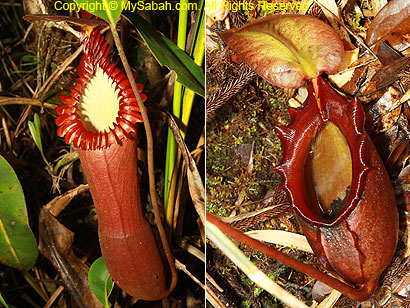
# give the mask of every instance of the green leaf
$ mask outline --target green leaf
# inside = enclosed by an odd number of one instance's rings
[[[37,64],[38,60],[37,62],[37,57],[33,55],[24,55],[21,59],[23,63],[36,64]]]
[[[0,263],[22,270],[28,270],[33,266],[37,259],[38,254],[36,241],[28,223],[27,213],[23,190],[13,169],[4,158],[0,156],[0,244]]]
[[[35,143],[41,154],[43,159],[48,166],[49,164],[49,163],[44,154],[43,147],[42,149],[41,132],[41,126],[39,117],[37,113],[35,113],[34,116],[34,122],[30,121],[28,121],[28,126],[31,134],[33,138]]]
[[[105,307],[110,307],[110,304],[108,300],[110,294],[113,288],[114,284],[107,269],[104,261],[102,257],[101,257],[94,261],[94,262],[91,266],[88,274],[88,278],[89,284],[93,292],[97,298],[103,305]]]
[[[191,59],[187,53],[178,47],[171,41],[161,33],[154,28],[151,24],[134,12],[126,10],[123,13],[136,28],[147,44],[155,57],[160,64],[166,66],[170,69],[175,71],[177,76],[177,81],[201,96],[204,97],[205,77],[201,68]]]
[[[0,292],[0,302],[5,308],[9,308],[8,304],[7,304],[1,294]]]
[[[74,0],[79,7],[89,12],[90,13],[103,19],[110,23],[116,24],[127,1],[128,0]]]
[[[220,34],[224,42],[258,74],[269,82],[277,86],[287,88],[298,88],[304,85],[306,79],[315,78],[319,73],[335,74],[342,63],[343,55],[343,44],[338,34],[328,25],[319,19],[304,15],[272,15],[253,21],[238,29],[231,29]]]

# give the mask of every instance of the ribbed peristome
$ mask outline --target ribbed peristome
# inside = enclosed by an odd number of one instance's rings
[[[110,147],[114,143],[121,144],[124,138],[128,138],[136,133],[135,123],[142,122],[142,116],[132,89],[128,79],[123,70],[117,68],[116,64],[111,62],[110,49],[106,41],[99,31],[95,29],[88,35],[84,29],[81,33],[80,40],[84,47],[83,51],[84,53],[77,68],[78,78],[75,79],[75,85],[71,90],[70,95],[59,95],[60,100],[65,104],[56,107],[56,112],[58,116],[55,121],[58,126],[57,135],[64,138],[67,144],[73,143],[76,148],[80,148],[84,150],[90,150],[101,149]],[[112,88],[117,96],[117,99],[112,99],[113,109],[118,111],[116,115],[114,113],[112,123],[102,130],[95,129],[92,124],[87,123],[88,119],[81,107],[81,105],[85,99],[85,93],[92,92],[93,80],[98,75],[104,76],[103,81],[107,82],[107,89]],[[93,108],[99,107],[99,101],[92,103]],[[143,84],[137,84],[139,92],[143,90]],[[147,98],[145,94],[141,94],[143,102]],[[101,101],[105,98],[101,96]],[[96,95],[93,95],[94,100]]]

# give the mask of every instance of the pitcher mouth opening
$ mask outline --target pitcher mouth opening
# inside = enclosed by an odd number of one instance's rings
[[[317,79],[318,90],[315,96],[312,82],[308,83],[308,96],[304,105],[300,109],[289,108],[291,123],[287,126],[277,126],[276,130],[281,140],[284,151],[281,164],[273,168],[282,176],[283,185],[291,202],[292,208],[298,216],[312,226],[323,227],[330,227],[338,225],[347,218],[354,209],[358,206],[364,195],[367,175],[369,171],[367,164],[367,135],[364,129],[364,112],[358,99],[349,99],[334,90],[320,75]]]
[[[352,184],[352,163],[351,152],[345,137],[337,126],[333,122],[327,121],[320,129],[316,135],[312,140],[306,160],[305,174],[306,192],[311,203],[312,209],[316,215],[323,217],[324,220],[331,220],[335,219],[345,206]]]
[[[67,144],[73,143],[75,147],[84,150],[97,150],[107,148],[114,144],[121,144],[124,138],[135,138],[136,134],[135,124],[142,121],[140,110],[127,76],[111,60],[109,47],[104,38],[98,30],[94,29],[88,37],[86,30],[81,33],[81,41],[84,46],[84,53],[77,68],[78,77],[75,81],[75,85],[69,96],[65,95],[59,95],[60,100],[64,103],[56,108],[57,117],[55,121],[59,127],[57,131],[58,136],[63,137]],[[139,92],[143,90],[143,84],[137,84]],[[147,99],[146,95],[140,94],[143,101]]]
[[[79,103],[78,113],[86,130],[101,133],[109,132],[114,127],[113,123],[116,122],[116,118],[118,115],[120,102],[119,99],[119,89],[115,87],[115,81],[113,80],[98,66],[93,77],[89,81],[85,87]]]

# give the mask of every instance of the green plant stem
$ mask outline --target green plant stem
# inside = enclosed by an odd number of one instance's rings
[[[173,200],[170,196],[170,191],[172,186],[175,181],[176,176],[172,176],[176,171],[175,165],[176,161],[177,148],[175,140],[173,135],[170,129],[168,129],[167,148],[167,156],[165,169],[166,171],[166,178],[164,196],[164,201],[166,217],[166,223],[169,233],[171,228],[173,216],[174,207]],[[177,120],[180,120],[181,112],[182,90],[182,86],[179,82],[175,81],[174,89],[173,104],[172,113]]]
[[[47,302],[48,300],[40,288],[37,284],[35,280],[25,271],[22,271],[23,275],[24,278],[27,282],[44,301]]]
[[[194,45],[193,51],[192,53],[194,61],[198,66],[202,66],[203,61],[205,52],[205,20],[202,15],[200,19],[198,20],[199,24],[197,39]],[[182,128],[181,133],[182,137],[185,138],[187,130],[195,94],[192,90],[186,89],[184,93],[183,102],[182,118],[181,120],[182,124]]]
[[[177,42],[177,46],[183,50],[185,50],[186,41],[187,33],[187,28],[188,10],[184,9],[186,10],[180,10],[179,13],[178,29]],[[180,3],[181,7],[187,7],[187,5],[189,1],[187,0],[180,0]]]
[[[173,225],[172,221],[175,210],[175,206],[178,206],[176,198],[176,189],[178,176],[180,173],[181,151],[176,152],[175,165],[174,163],[172,174],[167,191],[168,193],[166,200],[167,201],[166,214],[167,221],[171,230]],[[205,34],[204,36],[205,27],[204,14],[198,16],[198,23],[196,32],[200,34],[196,36],[196,40],[193,44],[192,54],[194,62],[199,66],[201,66],[203,62],[205,50]],[[182,123],[180,131],[183,139],[185,139],[194,100],[195,92],[187,88],[186,87],[182,99],[182,110],[181,123]],[[167,140],[174,140],[173,136]]]
[[[169,198],[169,194],[172,178],[177,176],[173,176],[175,167],[177,148],[175,140],[171,131],[169,129],[168,131],[166,161],[165,171],[164,200],[166,219],[166,224],[169,230],[171,230],[174,208],[174,204],[173,199]],[[179,16],[178,29],[177,46],[183,50],[185,50],[187,31],[188,10],[179,10]],[[180,121],[182,108],[181,109],[183,86],[177,81],[175,81],[174,88],[172,111],[173,116]],[[186,7],[188,0],[180,0],[181,7]]]
[[[164,196],[164,203],[166,207],[168,198],[169,188],[171,184],[171,175],[175,165],[176,149],[177,149],[174,138],[171,131],[168,129],[166,164],[165,168],[166,172],[166,178]],[[172,113],[176,119],[180,120],[181,113],[182,89],[182,85],[176,80],[174,86],[174,91],[172,109]]]
[[[123,49],[114,23],[109,23],[114,40],[116,46],[128,78],[132,88],[142,115],[147,141],[147,157],[149,181],[149,188],[155,219],[160,236],[165,255],[170,267],[172,275],[170,286],[166,293],[163,297],[166,297],[175,287],[177,283],[177,273],[174,260],[167,239],[164,227],[162,223],[158,203],[156,192],[154,168],[153,149],[153,138],[148,115],[134,79],[131,69],[129,65]]]
[[[2,111],[3,111],[5,115],[9,118],[11,122],[15,125],[17,124],[13,117],[10,114],[4,106],[0,106]]]
[[[8,304],[7,304],[1,294],[0,292],[0,302],[5,308],[9,308]]]

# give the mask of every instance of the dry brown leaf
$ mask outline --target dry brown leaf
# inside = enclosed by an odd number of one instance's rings
[[[410,57],[403,57],[393,61],[388,65],[383,67],[379,70],[377,72],[373,77],[371,81],[376,83],[376,90],[380,90],[394,83],[398,79],[400,74],[404,71],[410,69]]]
[[[387,3],[387,0],[372,0],[370,1],[371,9],[371,15],[372,17],[376,16]]]
[[[206,20],[206,24],[209,28],[210,27],[216,23],[217,21],[221,21],[225,19],[229,13],[229,11],[227,8],[227,3],[226,1],[218,0],[209,0],[205,8]]]
[[[359,48],[358,48],[351,50],[347,50],[344,52],[343,61],[341,66],[339,70],[340,72],[336,74],[332,75],[329,76],[330,81],[335,84],[338,88],[342,88],[352,77],[355,71],[355,68],[349,68],[358,60],[359,52]]]
[[[403,53],[408,50],[410,43],[410,17],[408,17],[388,35],[384,38],[385,41],[396,50]]]
[[[389,87],[387,91],[383,95],[370,109],[368,113],[369,117],[369,122],[377,128],[378,132],[382,132],[387,130],[393,126],[396,122],[400,115],[400,108],[397,108],[391,111],[390,110],[393,105],[400,99],[400,94],[394,87]]]
[[[396,139],[396,141],[390,154],[386,162],[386,168],[391,174],[393,167],[398,167],[402,165],[407,158],[408,157],[410,144],[409,140],[404,140]]]
[[[387,65],[396,60],[402,57],[399,53],[383,41],[381,41],[377,50],[377,56],[382,65]]]
[[[101,307],[101,304],[95,296],[88,283],[88,268],[74,253],[72,249],[74,238],[74,233],[60,223],[56,217],[52,215],[49,209],[46,206],[41,209],[39,217],[39,250],[44,257],[50,260],[58,273],[66,289],[70,295],[75,306],[73,307]],[[65,201],[69,202],[73,197],[69,197]],[[57,203],[63,202],[61,198]]]
[[[79,18],[60,15],[35,14],[31,15],[27,15],[23,16],[23,19],[27,21],[41,21],[62,22],[68,22],[72,23],[76,25],[89,26],[108,26],[108,24],[105,20],[99,19]]]
[[[382,9],[377,15],[371,23],[367,33],[366,42],[367,46],[371,46],[383,39],[398,27],[403,22],[410,18],[410,0],[393,0],[386,4]]]
[[[81,193],[89,190],[88,184],[82,184],[77,187],[58,196],[51,201],[44,207],[48,210],[49,210],[52,215],[56,217],[60,214],[72,199],[76,196]]]
[[[339,23],[343,24],[343,20],[341,17],[341,12],[335,0],[315,0],[315,1],[321,8],[324,14],[329,21],[332,26],[339,34],[342,39],[347,42],[350,43],[350,39],[348,34],[344,27],[339,27]]]
[[[332,290],[332,292],[316,307],[319,308],[329,308],[333,307],[338,300],[342,294],[338,291],[336,290]]]

